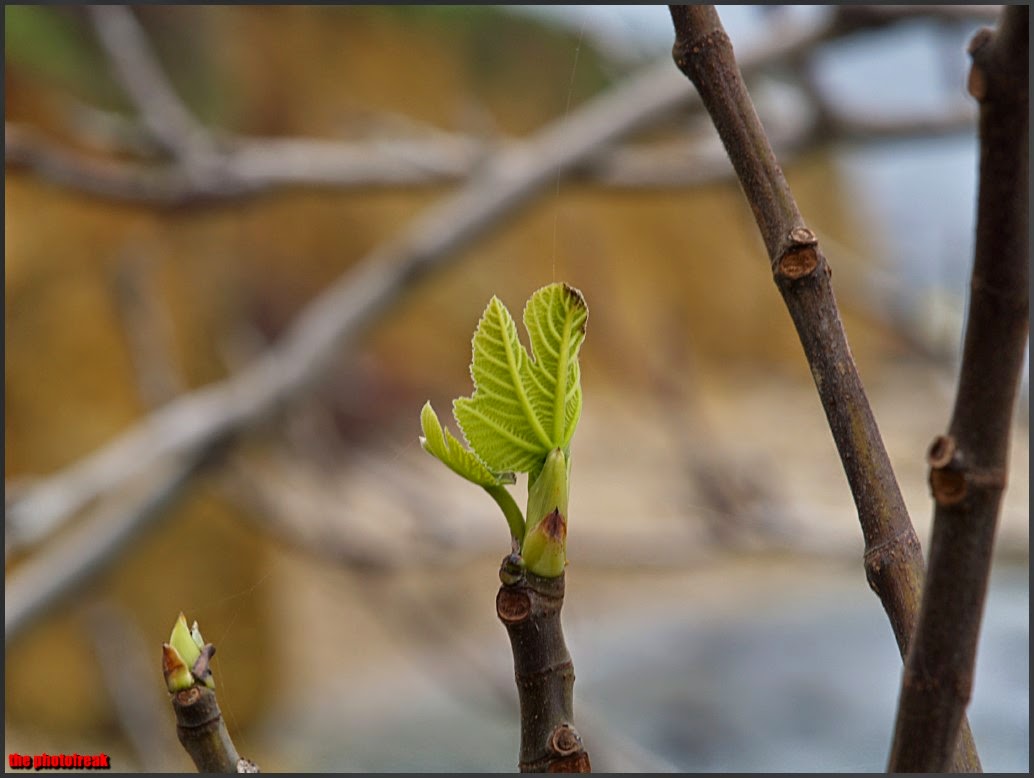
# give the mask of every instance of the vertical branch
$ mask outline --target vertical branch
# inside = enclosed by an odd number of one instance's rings
[[[847,341],[830,282],[831,270],[812,231],[805,224],[746,89],[729,40],[713,6],[670,6],[676,37],[673,54],[676,65],[696,86],[728,153],[765,243],[776,283],[799,335],[855,502],[865,542],[864,564],[868,583],[880,599],[891,623],[901,655],[906,656],[919,609],[923,572],[922,553]],[[959,769],[978,769],[979,761],[966,723],[958,765]]]
[[[259,772],[258,767],[250,761],[241,757],[229,735],[214,693],[215,683],[211,673],[211,660],[215,653],[215,645],[204,643],[196,622],[189,629],[184,616],[181,612],[167,643],[163,643],[161,667],[176,717],[178,739],[194,762],[198,771],[204,773],[246,773]]]
[[[943,771],[948,764],[972,689],[976,652],[1001,499],[1005,485],[1009,439],[1016,392],[1028,334],[1029,239],[1028,234],[1029,180],[1028,6],[1006,6],[997,33],[982,29],[972,40],[969,91],[980,104],[980,177],[975,251],[969,309],[957,395],[948,433],[936,438],[929,451],[930,483],[935,505],[929,567],[918,625],[905,666],[889,769],[894,772]]]
[[[587,773],[591,771],[589,756],[573,723],[573,700],[574,668],[564,640],[560,620],[565,588],[565,577],[545,578],[526,572],[515,564],[513,555],[504,559],[500,570],[501,586],[496,599],[497,616],[506,628],[513,652],[515,675],[520,705],[521,738],[519,767],[522,772],[570,772]]]

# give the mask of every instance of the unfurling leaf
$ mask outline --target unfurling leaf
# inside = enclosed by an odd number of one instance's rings
[[[443,428],[431,404],[426,402],[421,412],[421,424],[423,435],[419,440],[423,449],[437,458],[462,477],[478,485],[485,487],[515,483],[514,473],[492,473],[474,453],[464,447],[448,430]]]
[[[530,572],[549,577],[562,574],[565,561],[570,443],[581,412],[582,400],[578,354],[585,335],[588,309],[581,292],[565,284],[551,284],[533,293],[524,309],[523,320],[529,336],[531,353],[520,342],[514,321],[504,304],[493,295],[480,320],[473,338],[471,372],[475,390],[471,396],[454,400],[454,415],[470,448],[466,448],[443,426],[428,402],[421,411],[422,447],[464,478],[485,488],[503,509],[512,535],[527,560],[529,552],[537,564],[527,566]],[[514,483],[514,472],[529,473],[529,509],[526,528],[523,515],[504,485]]]
[[[474,334],[471,370],[475,390],[471,397],[457,399],[454,404],[455,417],[472,449],[492,470],[528,472],[534,479],[550,450],[559,448],[567,452],[580,414],[582,402],[577,355],[585,334],[587,308],[580,292],[564,284],[551,284],[534,293],[525,307],[524,322],[530,336],[532,355],[528,353],[518,339],[515,323],[504,305],[494,296],[489,303]]]

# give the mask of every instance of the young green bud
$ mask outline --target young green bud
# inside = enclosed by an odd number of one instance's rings
[[[162,668],[168,691],[173,694],[191,688],[194,684],[194,678],[188,666],[174,647],[166,642],[163,646]]]
[[[526,534],[522,554],[526,568],[530,572],[541,577],[554,578],[562,574],[566,565],[566,548],[567,526],[566,518],[559,510],[555,509]]]
[[[565,518],[568,512],[569,476],[569,461],[562,450],[558,448],[549,453],[541,470],[535,480],[529,486],[529,494],[526,532],[530,532],[536,525],[555,510],[559,511]]]
[[[569,460],[560,448],[551,451],[535,481],[530,485],[526,529],[521,553],[529,572],[544,577],[558,577],[566,565],[566,547],[569,482]]]
[[[499,575],[501,582],[505,585],[514,585],[524,578],[525,564],[523,557],[519,554],[515,552],[507,556],[503,561],[500,568]]]
[[[184,614],[181,612],[178,617],[170,635],[169,643],[178,653],[185,664],[190,668],[196,662],[201,652],[201,646],[197,645],[187,624]]]
[[[207,648],[196,621],[188,628],[185,616],[181,611],[171,632],[168,644],[163,645],[163,668],[170,691],[177,691],[191,686],[196,682],[202,682],[211,689],[215,690],[215,683],[208,666],[208,660],[214,652],[214,647]],[[204,672],[199,675],[193,671],[198,667],[204,667]],[[179,668],[180,664],[186,669],[186,675]],[[199,664],[199,659],[205,654],[205,660]],[[179,688],[173,689],[173,684]]]

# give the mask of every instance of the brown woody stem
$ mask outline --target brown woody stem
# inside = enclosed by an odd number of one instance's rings
[[[969,311],[956,401],[947,435],[937,436],[928,453],[931,489],[935,507],[929,565],[919,620],[905,666],[889,770],[896,772],[939,772],[948,767],[972,689],[976,649],[988,582],[1000,504],[1004,488],[1012,416],[1028,331],[1029,236],[1028,231],[1029,183],[1028,6],[1006,6],[998,32],[978,31],[971,44],[970,92],[980,103],[980,178],[975,252]]]
[[[177,734],[180,742],[193,760],[199,773],[223,773],[258,772],[252,763],[240,757],[230,737],[222,717],[214,692],[203,685],[195,685],[190,688],[176,693],[171,698],[177,721]]]
[[[507,631],[511,642],[520,707],[521,737],[519,768],[523,772],[570,772],[587,773],[591,771],[589,756],[573,723],[573,687],[575,678],[573,664],[565,643],[560,620],[565,588],[565,577],[543,578],[519,569],[513,555],[503,560],[499,576],[504,582],[498,593],[496,603],[497,614]]]
[[[817,237],[805,224],[742,79],[730,41],[713,6],[670,6],[676,37],[672,53],[676,64],[696,87],[726,149],[759,228],[769,256],[775,280],[799,335],[855,502],[865,542],[864,562],[868,583],[880,599],[891,623],[902,657],[906,655],[918,614],[923,576],[923,555],[852,356],[830,283],[831,270],[818,245]],[[957,764],[958,769],[979,769],[979,761],[966,723]]]

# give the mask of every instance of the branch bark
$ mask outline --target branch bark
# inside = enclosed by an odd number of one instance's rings
[[[501,585],[496,602],[497,616],[506,628],[513,652],[515,677],[520,703],[521,739],[519,765],[521,772],[591,772],[589,755],[573,722],[573,703],[574,667],[563,636],[560,620],[565,588],[565,574],[555,578],[543,578],[526,572],[506,556],[500,568]]]
[[[889,770],[896,772],[939,772],[949,765],[972,689],[975,658],[1001,500],[1005,486],[1011,423],[1028,334],[1029,288],[1029,89],[1029,6],[1006,6],[997,33],[984,29],[972,38],[969,91],[980,104],[980,177],[975,251],[969,308],[956,401],[947,434],[936,438],[928,453],[931,489],[935,506],[929,564],[919,621],[905,665]]]
[[[196,685],[172,695],[172,705],[177,719],[177,735],[181,743],[194,762],[198,772],[216,774],[255,773],[260,771],[253,763],[239,755],[226,727],[214,692],[204,685]]]
[[[676,37],[673,54],[677,66],[695,85],[728,152],[765,244],[776,282],[800,338],[856,505],[865,543],[864,564],[869,585],[879,597],[891,623],[901,655],[905,657],[917,618],[923,574],[922,552],[849,348],[830,282],[831,270],[812,231],[806,226],[746,90],[728,38],[713,6],[670,6]],[[965,769],[978,769],[979,764],[967,723],[956,766]]]

